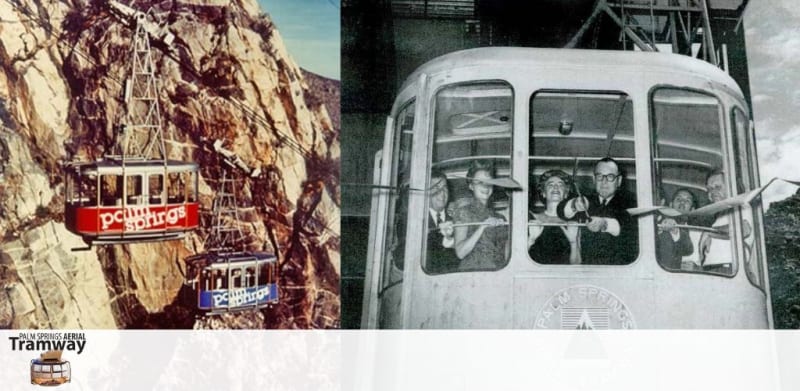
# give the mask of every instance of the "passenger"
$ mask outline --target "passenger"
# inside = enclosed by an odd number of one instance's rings
[[[246,272],[245,277],[245,281],[246,287],[251,287],[255,286],[254,275],[251,269],[247,269]]]
[[[202,272],[202,276],[201,280],[203,281],[203,290],[207,291],[211,290],[211,281],[210,274],[209,270],[203,270]]]
[[[635,196],[621,189],[622,181],[622,175],[618,164],[614,159],[607,157],[599,160],[595,165],[593,182],[596,188],[596,193],[587,196],[579,196],[560,202],[557,208],[558,216],[565,220],[574,220],[580,218],[580,212],[586,212],[589,216],[585,227],[580,230],[580,247],[582,264],[627,264],[633,261],[638,253],[638,223],[626,210],[636,206]]]
[[[449,205],[448,210],[456,225],[454,230],[455,242],[454,246],[456,255],[461,259],[459,270],[489,270],[496,269],[504,264],[508,249],[508,226],[503,226],[505,221],[501,215],[491,210],[488,205],[489,199],[493,193],[495,187],[482,181],[495,178],[495,171],[493,166],[477,161],[473,161],[467,173],[467,179],[472,195],[458,200]],[[481,224],[457,226],[458,224],[481,223]]]
[[[152,205],[158,204],[162,204],[163,199],[163,183],[161,175],[151,175],[149,178],[149,196],[150,194],[149,203]]]
[[[728,274],[732,274],[732,262],[733,256],[729,238],[729,221],[730,211],[718,213],[711,227],[717,232],[703,232],[699,241],[699,249],[700,263],[705,271],[719,272]],[[708,176],[706,182],[708,197],[711,203],[716,203],[724,200],[730,197],[725,177],[724,171],[715,169]],[[744,238],[750,237],[752,229],[749,221],[745,218],[743,226]]]
[[[230,288],[242,288],[242,282],[243,284],[241,271],[239,269],[235,269],[232,274],[232,278],[231,283],[232,281],[232,287]]]
[[[454,251],[454,231],[452,219],[447,216],[446,209],[449,198],[449,192],[447,178],[439,169],[433,169],[431,173],[431,185],[429,189],[429,196],[427,248],[427,270],[431,273],[441,273],[456,270],[460,262]]]
[[[103,206],[121,206],[121,189],[119,183],[122,177],[116,176],[111,176],[103,175],[101,182],[101,195],[103,202]]]
[[[687,224],[688,218],[683,216],[673,218],[667,217],[662,218],[659,224],[659,230],[657,242],[657,258],[659,263],[664,267],[670,269],[681,269],[685,257],[688,262],[685,269],[691,269],[691,264],[690,257],[694,252],[694,245],[689,231],[685,228],[676,228],[678,224]],[[686,188],[680,188],[674,194],[669,206],[674,209],[683,213],[687,213],[695,209],[697,205],[696,200],[692,192]]]
[[[530,257],[537,262],[545,264],[580,264],[580,257],[577,240],[578,232],[578,226],[538,226],[534,225],[529,227],[528,245]],[[557,216],[557,205],[569,196],[571,183],[570,176],[561,170],[548,170],[539,177],[538,188],[539,193],[547,207],[543,213],[534,215],[536,221],[544,223],[566,223]]]
[[[216,284],[215,285],[215,289],[218,290],[224,289],[224,279],[221,270],[216,270],[215,275],[215,280]]]

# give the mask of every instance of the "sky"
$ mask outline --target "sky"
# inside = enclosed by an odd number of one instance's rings
[[[305,69],[329,78],[340,80],[340,0],[258,0],[261,9],[268,14],[276,25],[290,54],[297,64]]]
[[[756,135],[756,141],[762,184],[774,177],[796,180],[800,179],[800,9],[797,5],[797,0],[758,0],[749,2],[744,17],[745,35]],[[766,190],[763,196],[765,203],[782,200],[796,192],[798,187],[779,181]]]

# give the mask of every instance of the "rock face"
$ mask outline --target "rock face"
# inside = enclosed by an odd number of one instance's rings
[[[766,248],[769,261],[769,275],[772,298],[775,328],[785,328],[796,329],[800,328],[800,190],[795,195],[779,202],[773,202],[765,215],[766,243]]]
[[[249,229],[246,248],[276,252],[280,263],[280,303],[258,312],[211,317],[195,312],[193,292],[184,283],[185,257],[203,251],[208,225],[183,240],[95,247],[85,252],[71,252],[83,242],[64,228],[62,163],[97,159],[110,152],[117,138],[117,127],[124,112],[122,80],[126,78],[132,31],[109,12],[105,1],[54,1],[22,0],[0,3],[0,44],[0,288],[0,327],[85,328],[258,328],[317,328],[339,326],[339,128],[329,114],[339,109],[329,103],[339,92],[326,88],[327,96],[310,89],[303,72],[291,59],[275,27],[253,0],[186,2],[133,2],[132,7],[153,12],[176,37],[172,47],[154,41],[154,57],[158,74],[162,120],[170,158],[196,162],[201,166],[200,193],[201,210],[208,211],[223,170],[211,144],[218,139],[261,174],[255,178],[239,177],[237,199],[243,226]],[[211,220],[202,215],[204,225]]]

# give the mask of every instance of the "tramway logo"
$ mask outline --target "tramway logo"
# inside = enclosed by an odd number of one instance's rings
[[[633,316],[627,307],[617,296],[606,289],[590,285],[577,285],[563,289],[552,296],[545,304],[537,316],[535,323],[535,328],[542,329],[632,329],[636,327]]]
[[[30,360],[30,384],[46,386],[58,386],[71,381],[71,365],[69,361],[62,359],[62,352],[67,351],[80,355],[85,349],[87,340],[84,333],[52,332],[21,332],[16,335],[8,337],[12,351],[31,352],[38,352],[45,351],[39,357]]]
[[[71,382],[71,366],[70,362],[62,359],[62,350],[51,350],[41,354],[39,358],[32,359],[30,365],[30,378],[31,384],[43,386],[59,386],[63,384]]]
[[[221,293],[214,293],[213,298],[215,307],[226,306],[226,305],[237,306],[248,305],[263,301],[270,295],[270,290],[268,286],[257,289],[244,289],[220,292]]]
[[[171,208],[164,211],[155,211],[148,207],[133,207],[121,209],[111,212],[100,213],[101,229],[104,230],[108,229],[112,224],[124,222],[126,231],[137,231],[154,228],[161,228],[168,224],[171,225],[177,224],[178,220],[186,217],[186,207],[183,205]]]

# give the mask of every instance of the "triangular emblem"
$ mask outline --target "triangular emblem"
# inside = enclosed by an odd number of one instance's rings
[[[595,328],[587,310],[585,309],[584,309],[581,314],[579,319],[578,320],[577,324],[576,329],[587,330],[591,330]]]

